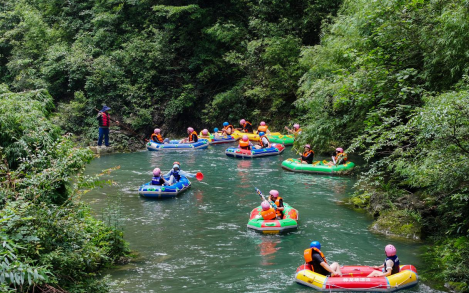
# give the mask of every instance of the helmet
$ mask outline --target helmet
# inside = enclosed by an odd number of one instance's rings
[[[187,130],[188,132],[192,132],[195,130],[191,127],[188,127]]]
[[[276,190],[270,190],[269,194],[273,196],[274,197],[278,197],[279,196],[279,192]]]
[[[218,132],[220,130],[218,128],[214,128],[214,132]]]
[[[313,248],[314,247],[320,250],[321,249],[321,245],[320,242],[316,241],[312,241],[310,244],[310,248]]]
[[[229,123],[228,122],[224,122],[223,125],[224,127],[225,125],[225,127],[229,125]]]
[[[263,121],[261,122],[260,123],[261,126],[265,126],[267,124]]]
[[[265,133],[263,132],[259,132],[258,134],[260,137],[265,135]]]
[[[297,129],[301,126],[298,124],[294,124],[293,127]]]
[[[343,149],[341,148],[336,148],[336,151],[341,152],[343,152]]]
[[[311,150],[311,146],[308,144],[304,145],[305,148],[310,148]]]
[[[160,134],[160,129],[156,128],[158,129],[154,129],[154,133],[158,134],[159,132]]]
[[[269,209],[270,207],[270,206],[269,202],[265,201],[264,200],[261,204],[261,206],[264,211]]]
[[[162,171],[158,168],[155,168],[153,171],[153,175],[155,176],[159,176],[161,172]]]
[[[246,123],[246,120],[245,119],[241,119],[239,122],[241,126],[242,125]]]
[[[208,130],[207,129],[203,129],[202,132],[203,135],[207,135],[208,134]]]
[[[176,164],[174,164],[173,167],[173,169],[178,168],[176,169],[180,169],[180,165]]]
[[[385,248],[385,252],[387,257],[390,257],[396,255],[396,249],[392,244],[388,244]]]
[[[247,135],[243,135],[242,140],[244,141],[248,141],[248,136]]]

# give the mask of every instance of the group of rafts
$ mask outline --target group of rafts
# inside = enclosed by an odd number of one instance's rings
[[[287,145],[293,145],[296,136],[302,132],[297,123],[292,129],[284,128],[293,135],[283,135],[278,132],[269,132],[266,124],[262,121],[257,130],[253,130],[251,123],[243,119],[239,122],[243,129],[236,129],[226,121],[221,132],[216,127],[211,134],[206,128],[197,134],[192,127],[188,128],[189,137],[182,140],[173,140],[163,139],[160,129],[156,129],[147,147],[149,151],[186,150],[205,149],[212,144],[232,143],[240,140],[238,147],[230,147],[224,152],[227,156],[237,158],[255,158],[282,154]],[[394,275],[370,278],[366,276],[376,269],[368,266],[341,266],[342,276],[329,277],[315,272],[310,265],[302,265],[297,269],[296,281],[300,284],[314,288],[321,291],[366,291],[389,292],[417,285],[418,277],[415,267],[410,265],[400,266],[400,271]],[[267,200],[257,187],[256,191],[262,199],[262,204],[251,211],[247,227],[263,233],[275,233],[288,232],[298,228],[299,212],[288,204],[282,202],[283,208],[281,214],[277,209],[276,202],[270,196]],[[294,172],[328,174],[346,174],[354,167],[354,163],[346,161],[338,162],[333,158],[333,162],[321,161],[314,161],[307,164],[301,159],[288,159],[282,162],[282,168]],[[171,186],[155,186],[150,183],[140,186],[139,193],[143,197],[160,198],[174,197],[191,187],[191,183],[184,175],[181,179]],[[272,211],[275,215],[274,219],[266,220],[265,215]],[[199,171],[196,178],[200,180],[203,176]],[[255,146],[252,141],[260,143]]]

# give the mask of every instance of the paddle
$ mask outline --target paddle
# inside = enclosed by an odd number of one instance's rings
[[[260,197],[263,201],[265,201],[269,202],[269,203],[271,206],[272,207],[276,210],[277,210],[277,205],[276,207],[275,203],[271,202],[270,200],[266,200],[265,196],[262,193],[258,188],[254,187],[256,191],[256,192]]]
[[[198,181],[202,181],[204,177],[203,173],[199,172],[197,172],[196,177],[196,178]]]

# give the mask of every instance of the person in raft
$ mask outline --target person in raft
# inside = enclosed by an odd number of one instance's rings
[[[182,143],[193,143],[198,142],[198,136],[196,131],[192,127],[188,127],[187,130],[188,136],[189,134],[188,138],[183,139],[179,142]]]
[[[283,219],[284,215],[284,211],[283,198],[279,196],[279,192],[276,190],[270,190],[269,195],[270,193],[269,200],[270,201],[274,203],[276,207],[276,216],[278,220]]]
[[[258,134],[260,138],[259,145],[256,145],[255,148],[257,149],[266,148],[270,148],[271,146],[269,139],[267,138],[265,133],[263,132],[259,132]]]
[[[243,135],[242,139],[238,141],[240,142],[239,143],[238,148],[242,149],[243,150],[251,150],[251,144],[249,140],[247,135]]]
[[[268,134],[271,132],[268,129],[268,127],[264,121],[261,121],[259,126],[258,127],[258,133],[261,132],[263,132]]]
[[[170,177],[168,181],[166,181],[167,183],[167,185],[172,185],[180,181],[182,175],[183,176],[192,178],[196,176],[195,174],[189,173],[184,171],[180,169],[180,163],[176,161],[176,162],[173,163],[173,168],[164,175],[164,177]]]
[[[214,138],[215,137],[220,137],[219,129],[218,128],[214,128],[213,131]]]
[[[345,153],[344,152],[342,148],[336,148],[336,155],[334,156],[332,156],[332,162],[329,162],[328,165],[330,166],[334,166],[338,165],[343,164],[345,165],[347,162],[347,154]]]
[[[319,274],[326,276],[342,276],[342,273],[340,269],[340,265],[336,262],[329,265],[324,255],[321,251],[321,245],[318,241],[314,241],[310,243],[310,248],[305,250],[304,253],[305,262],[311,266],[311,270]]]
[[[111,119],[108,113],[108,111],[112,109],[104,104],[102,110],[98,112],[97,118],[99,125],[99,127],[98,147],[102,146],[103,137],[104,138],[104,142],[106,147],[109,147],[109,131],[110,123]],[[119,124],[119,122],[115,120],[116,124]]]
[[[161,170],[159,168],[155,168],[153,171],[153,176],[152,180],[151,185],[157,185],[162,186],[160,185],[165,185],[166,181],[165,180],[161,175]]]
[[[244,120],[246,119],[241,119],[240,122],[239,122],[242,127],[242,130],[240,127],[239,131],[240,130],[245,133],[253,133],[253,131],[252,124],[248,121]]]
[[[275,220],[277,216],[276,217],[276,212],[274,208],[273,209],[268,201],[263,201],[261,204],[262,211],[261,212],[261,216],[263,219],[264,220]]]
[[[208,130],[206,129],[204,129],[201,131],[200,138],[206,139],[210,139],[210,135]]]
[[[223,135],[229,135],[233,134],[234,130],[234,127],[230,124],[228,122],[224,122],[223,125],[224,126],[222,130]]]
[[[390,275],[398,273],[400,270],[400,264],[399,259],[396,254],[396,249],[393,245],[389,244],[385,247],[385,252],[386,258],[383,264],[379,266],[375,266],[372,268],[377,269],[382,269],[382,271],[377,270],[371,273],[366,277],[373,277],[390,276]]]
[[[314,159],[314,152],[315,151],[311,150],[311,146],[308,144],[307,143],[304,147],[304,151],[302,154],[300,159],[302,164],[312,164],[312,163]]]
[[[286,129],[288,133],[294,134],[295,137],[297,137],[301,132],[302,131],[299,124],[294,124],[293,128],[291,129],[289,129],[286,125],[285,127],[285,131]]]
[[[163,138],[161,134],[161,130],[157,128],[158,129],[154,129],[154,133],[151,136],[151,140],[154,142],[163,144],[164,143],[169,143],[169,138]]]

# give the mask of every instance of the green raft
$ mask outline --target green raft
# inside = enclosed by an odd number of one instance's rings
[[[251,211],[249,221],[247,227],[266,234],[275,234],[292,230],[297,229],[299,212],[286,203],[284,203],[284,215],[283,219],[279,220],[266,220],[262,219],[261,214],[262,208],[259,206]]]
[[[294,136],[290,135],[267,135],[268,138],[271,143],[278,143],[282,144],[286,146],[291,145],[293,145],[294,141]]]
[[[355,164],[352,162],[348,162],[345,164],[334,166],[327,166],[328,161],[325,160],[321,161],[315,161],[311,164],[303,164],[297,159],[288,159],[282,162],[282,167],[286,170],[294,172],[307,173],[327,174],[336,175],[345,175],[349,173],[354,168]]]

